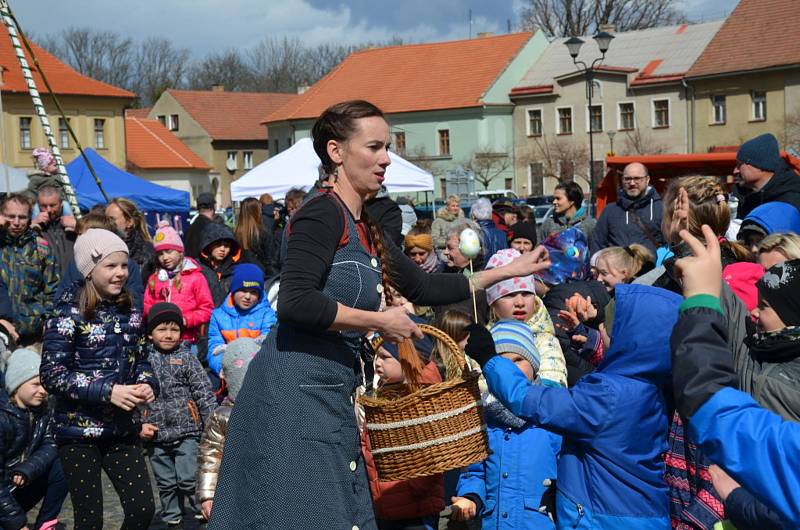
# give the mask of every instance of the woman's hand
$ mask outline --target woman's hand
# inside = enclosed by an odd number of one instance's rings
[[[402,307],[392,307],[379,314],[380,316],[380,328],[377,330],[386,341],[394,343],[398,343],[410,337],[419,338],[423,338],[423,333],[416,324],[410,318],[407,311]]]
[[[551,266],[548,251],[543,245],[534,248],[532,252],[524,254],[514,260],[505,267],[510,267],[513,273],[510,277],[521,276],[525,276],[537,273],[547,269]]]
[[[679,188],[677,195],[673,202],[673,207],[671,221],[669,231],[669,239],[674,240],[676,235],[680,233],[681,230],[688,229],[689,207],[689,203],[688,194],[685,188]],[[669,241],[673,243],[677,241]]]
[[[685,298],[703,294],[707,294],[719,298],[721,293],[722,277],[721,255],[719,241],[711,228],[707,225],[703,225],[702,230],[706,245],[686,230],[680,231],[680,236],[692,251],[693,255],[676,260],[675,269],[677,274],[683,285],[683,294]]]
[[[458,521],[465,521],[474,518],[477,514],[477,507],[475,502],[463,497],[452,497],[451,500],[452,504],[451,509],[451,519]]]
[[[138,405],[144,403],[144,399],[140,395],[141,391],[137,387],[140,385],[124,385],[116,384],[112,386],[111,399],[111,403],[116,406],[126,411],[131,411]]]

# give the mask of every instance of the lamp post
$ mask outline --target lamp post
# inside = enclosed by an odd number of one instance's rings
[[[591,204],[593,208],[596,202],[595,177],[593,142],[592,111],[593,71],[596,65],[604,60],[607,51],[614,36],[609,33],[601,30],[592,37],[597,43],[601,56],[593,60],[590,67],[584,62],[577,59],[580,49],[585,42],[577,37],[572,37],[564,42],[574,63],[581,71],[585,72],[588,104],[588,127],[590,154],[590,169]]]
[[[609,130],[607,133],[610,143],[610,156],[615,156],[613,145],[614,138],[617,131]]]

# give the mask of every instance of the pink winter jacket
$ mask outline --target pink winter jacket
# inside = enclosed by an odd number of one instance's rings
[[[175,285],[177,277],[163,281],[158,279],[158,270],[150,276],[145,287],[144,302],[144,311],[146,316],[153,304],[161,302],[170,302],[177,305],[182,311],[186,324],[186,328],[181,338],[195,344],[200,336],[201,327],[209,323],[214,306],[211,293],[200,266],[193,258],[185,257],[180,274],[180,286]]]

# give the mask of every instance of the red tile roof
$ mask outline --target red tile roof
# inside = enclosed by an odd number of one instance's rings
[[[267,140],[267,132],[264,126],[260,124],[260,119],[300,96],[289,93],[257,93],[177,90],[171,89],[167,91],[187,112],[196,121],[206,130],[213,140]]]
[[[42,69],[47,77],[50,84],[57,95],[83,95],[113,97],[132,99],[136,97],[134,93],[91,78],[79,73],[34,43],[29,41]],[[9,92],[28,93],[28,88],[5,25],[0,30],[0,68],[2,68],[3,81],[2,92]],[[33,71],[33,75],[38,91],[43,94],[49,93],[27,50],[25,50],[25,56]]]
[[[735,9],[688,72],[686,77],[695,77],[793,65],[800,65],[800,42],[797,38],[797,17],[791,15],[797,13],[798,4],[797,0],[741,0]]]
[[[509,94],[510,97],[521,96],[526,95],[547,94],[553,92],[553,85],[542,85],[538,86],[516,87],[511,90]]]
[[[207,163],[183,143],[157,120],[142,119],[128,115],[125,119],[126,155],[129,163],[141,169],[196,169],[207,170],[212,168]]]
[[[143,119],[147,119],[152,107],[146,107],[142,108],[131,108],[125,110],[125,117],[133,117]]]
[[[475,107],[483,105],[483,96],[531,37],[532,33],[526,32],[499,36],[448,42],[408,45],[362,50],[351,54],[343,62],[296,100],[271,114],[262,116],[265,123],[297,119],[314,119],[332,104],[349,99],[367,99],[388,113],[392,113]]]

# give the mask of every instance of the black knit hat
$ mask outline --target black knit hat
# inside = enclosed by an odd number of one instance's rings
[[[147,315],[147,334],[150,335],[159,324],[166,322],[174,322],[178,324],[182,332],[184,331],[183,316],[179,307],[174,304],[166,302],[161,302],[153,305],[150,309]]]
[[[775,136],[769,133],[766,133],[742,143],[736,155],[737,160],[763,170],[774,172],[780,167],[781,163],[780,151],[778,141]]]
[[[522,221],[513,225],[511,228],[513,232],[513,239],[519,238],[528,239],[535,246],[537,243],[537,233],[535,224],[527,221]]]
[[[800,258],[784,262],[771,267],[756,283],[760,299],[766,301],[772,307],[783,322],[788,326],[800,326]]]

